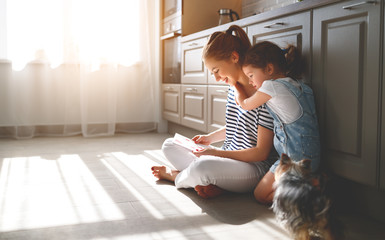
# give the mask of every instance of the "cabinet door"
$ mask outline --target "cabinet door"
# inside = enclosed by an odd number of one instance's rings
[[[185,126],[204,132],[208,131],[207,130],[207,86],[191,85],[182,85],[182,91],[181,89],[182,97],[182,114],[181,123]]]
[[[367,4],[363,1],[349,1],[314,10],[313,18],[314,30],[313,43],[313,84],[319,113],[321,136],[323,140],[323,159],[336,174],[351,180],[370,185],[376,185],[377,172],[376,167],[378,155],[379,92],[380,28],[380,4]]]
[[[203,38],[192,41],[182,43],[182,74],[181,81],[182,83],[197,84],[207,84],[207,71],[202,60],[202,54],[203,48],[207,41],[207,37]]]
[[[208,116],[207,131],[210,132],[214,131],[224,126],[225,126],[225,117],[226,111],[227,95],[229,86],[208,86]]]
[[[163,118],[170,121],[177,123],[180,123],[181,119],[181,106],[180,101],[181,103],[180,95],[181,97],[180,85],[178,84],[163,84]]]
[[[381,150],[380,157],[381,155],[380,164],[380,188],[385,191],[385,71],[384,73],[385,65],[385,25],[383,25],[383,53],[382,57],[383,61],[382,84],[382,106],[381,110],[382,114],[381,130]],[[384,8],[385,10],[385,6],[384,4]]]
[[[274,43],[283,48],[287,47],[289,45],[293,45],[299,48],[302,54],[306,61],[307,65],[307,71],[304,77],[304,81],[310,84],[311,56],[310,58],[311,48],[311,37],[310,39],[311,31],[311,21],[310,12],[302,12],[304,13],[297,14],[260,23],[254,25],[248,26],[247,30],[249,38],[252,44],[254,44],[263,41],[269,41]]]

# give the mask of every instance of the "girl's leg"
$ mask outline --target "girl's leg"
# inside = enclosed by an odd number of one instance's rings
[[[254,195],[257,201],[264,204],[271,204],[273,200],[275,189],[273,188],[273,184],[275,180],[274,173],[270,172],[269,170],[266,174],[258,184],[254,191]]]
[[[264,162],[256,163],[248,163],[226,158],[224,158],[213,156],[203,156],[193,162],[185,169],[178,174],[175,179],[175,185],[179,188],[194,188],[197,186],[205,186],[214,185],[224,190],[234,192],[252,192],[256,185],[269,169],[269,164]]]

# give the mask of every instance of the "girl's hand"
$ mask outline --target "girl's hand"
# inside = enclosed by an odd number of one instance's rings
[[[214,148],[209,147],[205,149],[200,151],[193,151],[193,154],[198,157],[202,156],[203,155],[211,155],[215,156],[216,154],[216,149]]]
[[[199,135],[195,136],[191,139],[197,144],[207,145],[207,146],[211,144],[212,142],[209,136],[207,135]]]

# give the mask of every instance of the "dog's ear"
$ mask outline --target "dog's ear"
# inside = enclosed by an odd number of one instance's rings
[[[291,158],[287,155],[283,153],[282,153],[280,162],[282,165],[286,165],[291,163],[292,162]]]
[[[302,168],[309,170],[311,170],[311,160],[309,159],[304,159],[300,161],[299,164]]]

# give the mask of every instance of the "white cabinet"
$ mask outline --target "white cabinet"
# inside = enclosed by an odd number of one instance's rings
[[[181,101],[180,96],[181,98],[181,93],[180,84],[163,84],[162,88],[163,110],[163,118],[169,121],[171,121],[176,123],[180,123],[181,119],[181,107],[180,103]]]
[[[263,41],[269,41],[274,43],[283,48],[287,47],[289,45],[293,45],[299,48],[308,65],[307,69],[307,73],[305,75],[305,82],[309,83],[310,82],[311,50],[311,11],[305,12],[271,20],[264,22],[248,26],[247,29],[248,35],[251,42],[253,44]]]
[[[207,130],[207,86],[193,85],[181,85],[181,95],[182,99],[181,103],[182,107],[181,114],[181,124],[188,127],[204,132],[208,131]]]
[[[227,100],[227,96],[229,87],[227,86],[215,86],[209,85],[207,91],[208,89],[208,112],[207,131],[210,132],[214,131],[225,126],[225,117]]]
[[[327,162],[328,168],[338,175],[351,180],[373,186],[377,185],[379,148],[380,120],[379,106],[380,98],[379,94],[380,78],[380,51],[381,47],[380,40],[381,25],[380,16],[381,11],[380,4],[368,4],[364,1],[345,1],[343,2],[314,10],[313,21],[313,84],[319,115],[321,136],[323,140],[323,159]],[[382,179],[385,177],[382,170]]]
[[[206,37],[182,43],[182,71],[181,82],[184,84],[207,84],[207,70],[202,60],[202,55],[203,49],[207,41],[207,37]]]

